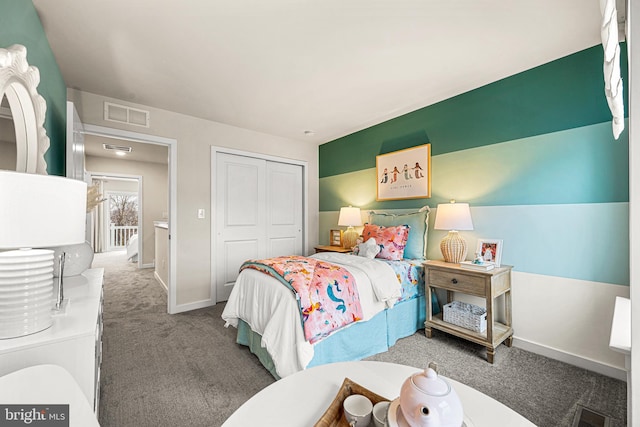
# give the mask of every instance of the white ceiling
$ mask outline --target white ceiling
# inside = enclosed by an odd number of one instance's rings
[[[600,43],[600,1],[596,0],[184,0],[33,0],[67,86],[85,91],[280,136],[316,143],[323,143],[486,84]],[[304,137],[305,129],[315,133]]]

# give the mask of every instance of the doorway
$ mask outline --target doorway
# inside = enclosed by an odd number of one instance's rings
[[[141,243],[144,238],[143,222],[144,214],[144,202],[142,190],[142,176],[136,175],[126,175],[88,171],[88,178],[92,186],[96,187],[103,201],[100,205],[91,211],[87,225],[87,238],[96,253],[104,253],[116,251],[126,251],[126,261],[134,263],[140,268],[150,267],[150,265],[144,265],[144,259],[140,256],[142,249]]]
[[[108,242],[107,249],[109,251],[125,249],[132,239],[134,235],[139,235],[139,224],[138,215],[143,213],[139,209],[138,196],[138,192],[110,191],[105,192],[105,206],[108,211],[108,228],[106,233],[109,237],[107,241]]]
[[[78,138],[84,135],[91,135],[114,140],[129,141],[135,143],[161,145],[167,147],[168,157],[168,206],[166,214],[169,239],[168,246],[167,263],[168,267],[167,280],[167,311],[171,314],[178,312],[175,287],[176,277],[177,232],[176,234],[177,212],[177,140],[158,136],[88,124],[81,124],[77,114],[72,112],[68,119],[75,116],[78,123],[69,123],[67,137],[69,142],[67,146],[67,155],[68,175],[73,174],[81,175],[84,170],[83,156],[84,148]],[[139,253],[142,254],[142,242],[139,241]],[[84,181],[88,180],[88,176],[84,176]]]

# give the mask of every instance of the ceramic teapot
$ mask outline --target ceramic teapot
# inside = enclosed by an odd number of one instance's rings
[[[461,402],[456,392],[445,379],[439,377],[437,373],[431,368],[427,368],[422,372],[414,374],[405,380],[401,388],[399,402],[401,412],[405,421],[412,427],[461,427],[463,423],[463,411]]]

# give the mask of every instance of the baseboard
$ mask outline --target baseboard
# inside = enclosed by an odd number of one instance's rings
[[[164,289],[167,294],[168,292],[168,287],[164,281],[161,278],[157,272],[158,271],[154,271],[154,278],[161,284]]]
[[[216,305],[210,298],[206,300],[198,301],[192,303],[176,305],[174,311],[170,314],[174,314],[204,308]]]
[[[627,373],[624,369],[601,363],[597,361],[573,354],[565,352],[533,342],[518,338],[514,336],[513,341],[513,345],[524,350],[560,361],[610,377],[627,382]]]
[[[141,268],[145,269],[146,268],[155,268],[155,264],[153,263],[149,263],[151,264],[142,264]]]

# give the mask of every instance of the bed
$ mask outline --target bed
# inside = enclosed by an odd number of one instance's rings
[[[416,212],[398,215],[370,212],[368,221],[363,231],[363,243],[356,248],[359,254],[319,253],[307,258],[310,263],[325,262],[345,269],[355,278],[363,315],[355,322],[340,328],[313,342],[307,339],[301,317],[301,305],[293,292],[278,279],[256,269],[245,268],[240,273],[221,316],[227,325],[237,327],[237,342],[248,347],[275,378],[281,378],[310,367],[341,361],[357,360],[386,351],[399,339],[410,335],[423,328],[426,315],[423,262],[425,256],[429,208],[425,207]],[[397,246],[380,244],[389,238],[389,233],[396,233],[405,230],[403,251],[399,251]],[[364,254],[371,246],[371,238],[382,251],[373,259],[370,253]],[[436,299],[433,306],[438,310]]]
[[[127,256],[127,260],[133,262],[138,262],[138,233],[131,235],[126,245]]]

